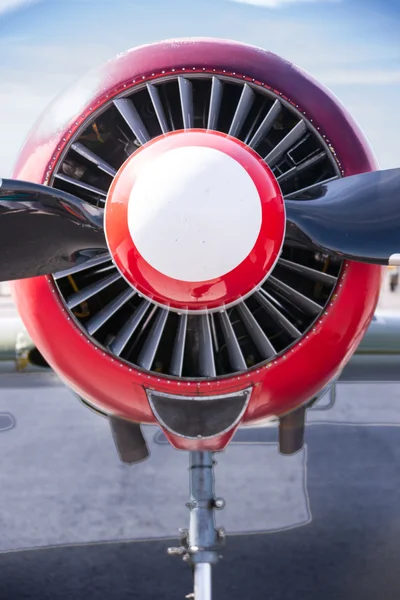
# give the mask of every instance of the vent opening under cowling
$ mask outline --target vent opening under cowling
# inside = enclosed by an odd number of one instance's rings
[[[125,282],[107,252],[82,266],[57,274],[54,278],[67,309],[94,342],[134,367],[165,376],[195,379],[223,377],[267,363],[286,351],[308,331],[323,312],[335,288],[343,262],[333,257],[312,251],[295,242],[285,241],[282,253],[272,273],[259,290],[233,308],[206,315],[181,315],[155,305],[142,297]],[[224,76],[191,73],[161,78],[133,88],[105,104],[87,125],[76,132],[55,169],[51,185],[74,194],[97,206],[104,206],[108,190],[116,173],[125,160],[144,143],[168,131],[189,128],[208,128],[224,132],[238,138],[261,155],[277,177],[284,197],[292,197],[297,192],[320,182],[338,178],[340,172],[333,156],[321,136],[304,116],[279,97],[261,87]]]

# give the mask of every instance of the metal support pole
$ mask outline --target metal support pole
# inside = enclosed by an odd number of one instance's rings
[[[212,600],[212,571],[211,564],[207,563],[199,563],[194,566],[194,600]]]
[[[185,529],[181,530],[180,547],[167,549],[170,555],[180,555],[192,566],[194,575],[194,595],[188,596],[198,600],[211,600],[212,565],[217,563],[220,557],[220,546],[225,542],[225,532],[222,528],[216,529],[214,509],[222,509],[225,505],[225,501],[221,498],[214,498],[214,475],[213,471],[215,463],[212,452],[204,452],[196,451],[190,453],[189,464],[190,501],[186,505],[190,511],[189,530]]]

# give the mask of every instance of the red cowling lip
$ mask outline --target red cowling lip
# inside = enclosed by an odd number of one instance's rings
[[[381,268],[349,261],[346,266],[331,303],[322,317],[309,333],[286,354],[264,368],[256,369],[242,375],[209,381],[178,381],[141,372],[119,361],[93,344],[69,318],[51,279],[42,277],[15,282],[16,302],[29,332],[35,343],[48,361],[70,386],[94,405],[108,412],[122,415],[135,421],[155,422],[145,392],[145,386],[177,394],[208,395],[254,386],[254,392],[244,420],[248,421],[286,413],[313,396],[335,377],[356,348],[367,328],[376,306],[381,278]],[[57,111],[49,110],[27,140],[14,173],[14,177],[37,182],[46,181],[70,137],[83,122],[112,95],[122,92],[137,78],[151,79],[178,69],[189,69],[225,72],[242,80],[248,78],[275,91],[305,114],[321,132],[332,149],[345,176],[376,169],[377,165],[367,142],[356,123],[333,95],[302,70],[266,51],[227,41],[203,40],[180,40],[159,43],[129,51],[106,64],[87,80],[86,89],[78,88],[86,98],[79,106],[72,109],[61,124],[54,118]],[[226,441],[217,439],[213,441],[215,449],[222,448]],[[189,448],[188,442],[180,440],[180,447]]]

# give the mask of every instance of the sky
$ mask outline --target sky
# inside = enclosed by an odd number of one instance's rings
[[[382,169],[400,166],[398,138],[400,133],[400,5],[397,0],[0,0],[0,176],[9,177],[23,141],[37,118],[55,96],[88,70],[130,47],[166,38],[202,36],[234,39],[263,47],[278,54],[310,72],[333,91],[352,113],[369,139]]]

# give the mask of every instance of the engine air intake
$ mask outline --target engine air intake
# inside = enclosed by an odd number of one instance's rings
[[[284,241],[279,259],[263,266],[256,277],[242,283],[240,290],[206,300],[203,304],[189,295],[176,299],[171,289],[163,299],[158,290],[141,287],[138,272],[130,280],[115,253],[112,260],[109,252],[54,276],[66,308],[94,342],[125,362],[152,373],[186,379],[217,378],[248,370],[272,360],[285,352],[308,331],[323,312],[335,288],[343,261],[321,252],[314,252],[293,239]],[[340,178],[340,169],[322,134],[297,109],[279,95],[255,83],[244,82],[231,75],[203,73],[163,74],[149,82],[134,84],[122,94],[106,102],[81,129],[76,132],[56,166],[50,184],[56,188],[71,192],[94,205],[104,207],[108,196],[106,213],[111,210],[114,186],[122,185],[120,174],[140,160],[140,156],[175,137],[195,135],[227,140],[249,155],[263,161],[278,183],[283,199],[289,199],[319,183]],[[234,230],[235,241],[219,225],[220,247],[233,247],[231,254],[224,255],[225,269],[241,268],[236,265],[246,244],[239,227]],[[160,245],[154,266],[157,272],[164,265],[164,276],[179,275],[179,261],[166,262]],[[213,280],[215,261],[203,261],[204,276],[196,282]],[[226,182],[226,205],[235,189],[235,180]],[[142,184],[141,218],[150,218],[144,213],[146,185]],[[129,234],[137,237],[136,221],[132,218]],[[189,281],[183,265],[179,279]],[[140,246],[140,254],[146,253],[146,248]]]

